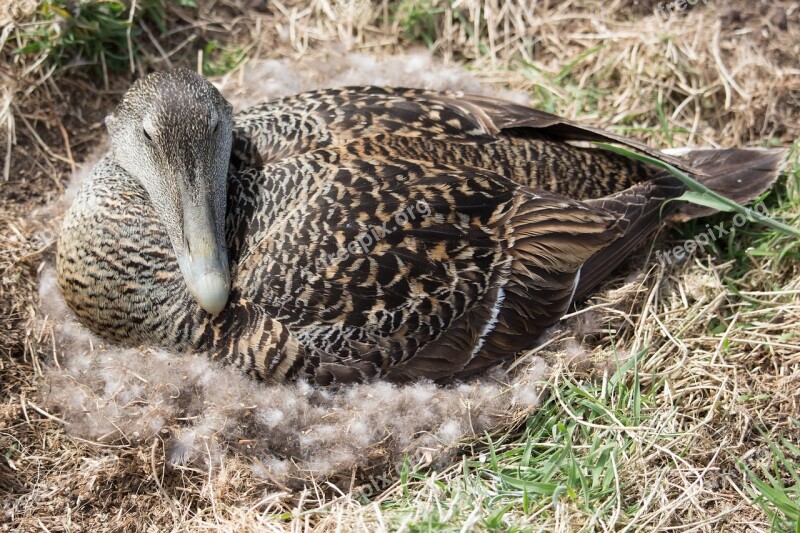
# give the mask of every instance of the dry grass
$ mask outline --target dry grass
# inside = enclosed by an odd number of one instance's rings
[[[35,530],[199,529],[204,528],[300,530],[355,529],[490,529],[516,525],[546,530],[595,529],[766,530],[777,527],[753,499],[758,492],[745,467],[762,476],[776,458],[773,442],[789,457],[798,444],[800,289],[796,244],[752,228],[741,228],[712,255],[697,254],[682,264],[662,267],[644,252],[562,326],[565,342],[540,350],[553,367],[548,400],[537,414],[515,429],[499,427],[492,437],[464,443],[464,458],[441,471],[394,472],[373,491],[359,479],[335,486],[309,483],[307,491],[295,491],[253,475],[248,454],[232,450],[213,469],[168,465],[162,438],[136,444],[91,444],[66,433],[57,411],[41,407],[42,364],[50,364],[51,341],[42,331],[36,294],[38,273],[51,258],[54,220],[30,215],[60,195],[72,169],[102,137],[101,118],[127,83],[129,74],[96,75],[71,67],[56,77],[39,55],[13,56],[34,15],[24,1],[12,0],[0,17],[0,97],[0,153],[7,171],[0,179],[0,373],[0,491],[6,529]],[[464,65],[487,85],[526,93],[535,105],[623,132],[656,146],[793,144],[800,135],[800,4],[794,1],[709,3],[662,20],[652,12],[657,2],[611,1],[521,2],[416,0],[395,2],[313,0],[309,2],[272,2],[267,13],[234,1],[203,3],[199,9],[171,6],[167,11],[171,34],[144,36],[134,64],[138,71],[198,62],[198,52],[216,38],[234,52],[212,51],[211,69],[240,51],[250,58],[290,57],[306,66],[344,48],[381,56],[426,43],[443,62]],[[785,185],[769,200],[774,212],[790,221],[800,214],[797,149]],[[600,484],[584,490],[565,470],[569,465]],[[567,488],[558,497],[536,495],[541,481]],[[548,479],[536,458],[559,454]],[[789,494],[796,481],[787,469],[776,470]],[[684,239],[705,229],[704,223],[685,229]],[[593,447],[608,444],[615,450],[605,455]]]

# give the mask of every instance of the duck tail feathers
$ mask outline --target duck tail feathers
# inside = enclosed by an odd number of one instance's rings
[[[747,204],[755,200],[775,182],[786,162],[787,149],[752,149],[732,148],[730,149],[681,149],[663,150],[667,154],[680,157],[696,172],[693,177],[710,189],[742,205]],[[685,204],[675,214],[673,220],[684,221],[712,214],[716,211],[711,208],[694,204]]]

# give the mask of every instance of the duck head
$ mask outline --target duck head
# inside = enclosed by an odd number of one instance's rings
[[[226,304],[230,290],[230,275],[225,236],[227,176],[232,140],[232,107],[212,85],[202,77],[186,69],[153,73],[135,82],[125,94],[117,109],[107,117],[105,122],[110,134],[113,158],[125,170],[140,182],[149,195],[153,208],[167,231],[183,276],[190,292],[199,305],[211,314],[219,313]]]

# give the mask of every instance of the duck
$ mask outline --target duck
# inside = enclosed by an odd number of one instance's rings
[[[322,387],[380,379],[396,382],[424,379],[445,383],[467,378],[512,359],[539,344],[541,336],[666,224],[706,214],[708,209],[676,200],[688,189],[666,170],[596,145],[608,142],[679,168],[712,189],[742,203],[753,200],[775,181],[785,152],[779,149],[698,149],[671,156],[635,140],[521,105],[489,97],[421,89],[366,86],[324,89],[277,99],[237,112],[206,78],[181,68],[151,73],[134,82],[105,121],[112,148],[86,178],[65,217],[56,252],[56,273],[63,297],[83,325],[110,342],[202,354],[263,381],[278,382],[301,379]]]

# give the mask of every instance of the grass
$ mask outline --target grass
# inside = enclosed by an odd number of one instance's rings
[[[757,472],[750,468],[742,461],[738,461],[739,466],[746,474],[750,483],[747,488],[756,503],[762,507],[767,515],[771,520],[771,528],[776,531],[789,531],[800,532],[800,448],[783,438],[776,442],[765,435],[765,440],[769,446],[771,453],[771,464],[762,464]],[[800,427],[796,419],[795,424]]]
[[[420,41],[426,44],[429,48],[433,48],[437,37],[437,28],[441,26],[441,22],[437,19],[446,13],[445,9],[432,0],[402,0],[395,5],[394,17],[404,35],[413,41]]]
[[[90,68],[96,74],[107,76],[109,71],[117,73],[133,69],[134,58],[139,52],[139,40],[143,33],[139,23],[151,23],[163,34],[166,30],[164,0],[143,0],[137,3],[137,9],[132,12],[129,5],[119,0],[111,0],[100,2],[84,2],[77,4],[60,0],[46,0],[40,4],[38,16],[25,25],[20,37],[24,44],[16,49],[14,54],[44,56],[46,62],[60,69],[69,68]],[[179,4],[187,7],[196,6],[192,0],[179,0]]]
[[[244,47],[227,47],[215,40],[213,40],[206,44],[203,50],[203,59],[202,68],[204,76],[218,76],[229,72],[237,68],[245,60],[247,51]]]
[[[798,474],[800,466],[800,450],[784,438],[777,444],[764,435],[773,455],[770,466],[762,466],[757,474],[723,446],[714,449],[712,463],[696,464],[687,455],[707,420],[698,420],[680,427],[675,425],[675,414],[681,407],[678,402],[664,402],[670,394],[671,379],[652,374],[643,380],[638,367],[647,367],[647,355],[653,351],[645,349],[599,380],[581,380],[569,371],[556,371],[549,384],[547,400],[516,434],[485,435],[443,480],[440,473],[413,473],[411,485],[403,484],[403,496],[380,503],[390,526],[403,526],[409,531],[450,531],[468,524],[487,531],[553,530],[579,524],[578,530],[627,530],[658,529],[670,523],[689,525],[684,516],[671,516],[684,500],[710,495],[701,486],[708,469],[716,469],[714,462],[727,460],[746,475],[738,490],[745,491],[768,513],[773,531],[795,530],[798,518]],[[677,489],[665,500],[665,478],[677,476]],[[662,468],[649,477],[644,465],[653,463],[656,455]]]
[[[652,395],[642,393],[636,380],[631,387],[620,382],[615,375],[603,383],[581,383],[568,377],[557,381],[551,392],[551,396],[529,421],[519,442],[488,441],[488,461],[485,453],[465,465],[474,469],[475,476],[492,488],[493,497],[488,499],[491,509],[500,506],[506,515],[521,511],[524,516],[537,515],[537,520],[555,520],[560,507],[570,506],[590,524],[625,525],[640,508],[626,501],[623,511],[620,499],[627,484],[619,479],[619,465],[634,456],[636,441],[626,433],[626,426],[637,428],[650,421],[648,416],[642,417],[642,408],[647,412],[652,406]]]
[[[8,506],[3,516],[29,528],[60,524],[66,516],[87,528],[125,529],[125,519],[151,523],[154,530],[211,528],[323,530],[339,526],[341,529],[456,531],[720,530],[800,531],[800,430],[797,416],[800,266],[796,236],[756,221],[734,229],[710,251],[664,268],[645,257],[634,258],[628,278],[619,276],[563,324],[563,332],[581,347],[572,363],[560,343],[542,352],[553,368],[542,405],[529,418],[461,443],[459,458],[438,468],[406,463],[386,480],[347,494],[346,483],[334,489],[323,479],[291,492],[250,476],[246,458],[231,452],[217,468],[168,468],[159,442],[102,449],[71,438],[57,421],[36,410],[37,366],[49,349],[48,338],[24,320],[35,315],[35,275],[42,255],[33,244],[38,224],[27,215],[60,184],[67,170],[44,151],[31,160],[52,175],[40,196],[6,202],[19,216],[1,213],[3,303],[16,318],[12,336],[3,345],[4,382],[9,385],[0,407],[0,476],[21,484],[0,486]],[[209,76],[237,70],[259,51],[262,56],[279,57],[328,47],[331,40],[372,52],[404,50],[409,44],[420,44],[449,61],[463,63],[476,77],[528,94],[533,105],[641,138],[655,146],[793,144],[784,180],[764,199],[772,218],[794,226],[800,213],[799,113],[790,97],[798,89],[788,70],[794,68],[793,56],[785,62],[764,52],[766,45],[754,37],[772,26],[756,17],[747,31],[723,26],[717,43],[707,35],[720,15],[710,6],[679,15],[666,27],[649,17],[629,23],[624,3],[614,3],[616,11],[596,15],[608,2],[565,2],[560,8],[535,8],[512,2],[399,1],[385,13],[381,3],[353,2],[366,16],[356,29],[326,14],[337,12],[335,3],[316,0],[307,6],[288,4],[270,15],[240,11],[235,2],[220,3],[250,24],[246,31],[272,41],[240,41],[219,30],[214,39],[165,36],[186,19],[176,16],[175,4],[141,2],[133,18],[119,1],[82,2],[79,12],[67,1],[42,2],[34,15],[14,28],[2,51],[15,47],[13,61],[67,78],[81,72],[102,72],[113,81],[116,71],[128,71],[133,57],[149,65],[192,48],[188,65],[202,52],[202,69]],[[679,243],[705,229],[705,223],[730,225],[730,213],[674,229],[666,237]],[[27,111],[19,97],[7,109],[27,116],[41,138],[58,127]],[[770,34],[771,55],[798,39],[789,32]],[[193,16],[215,16],[203,2],[197,9],[190,0],[177,7]],[[25,185],[17,165],[8,173],[13,187]],[[198,32],[212,24],[204,19],[188,32]],[[146,25],[165,53],[153,49]],[[717,55],[734,80],[719,68]]]

